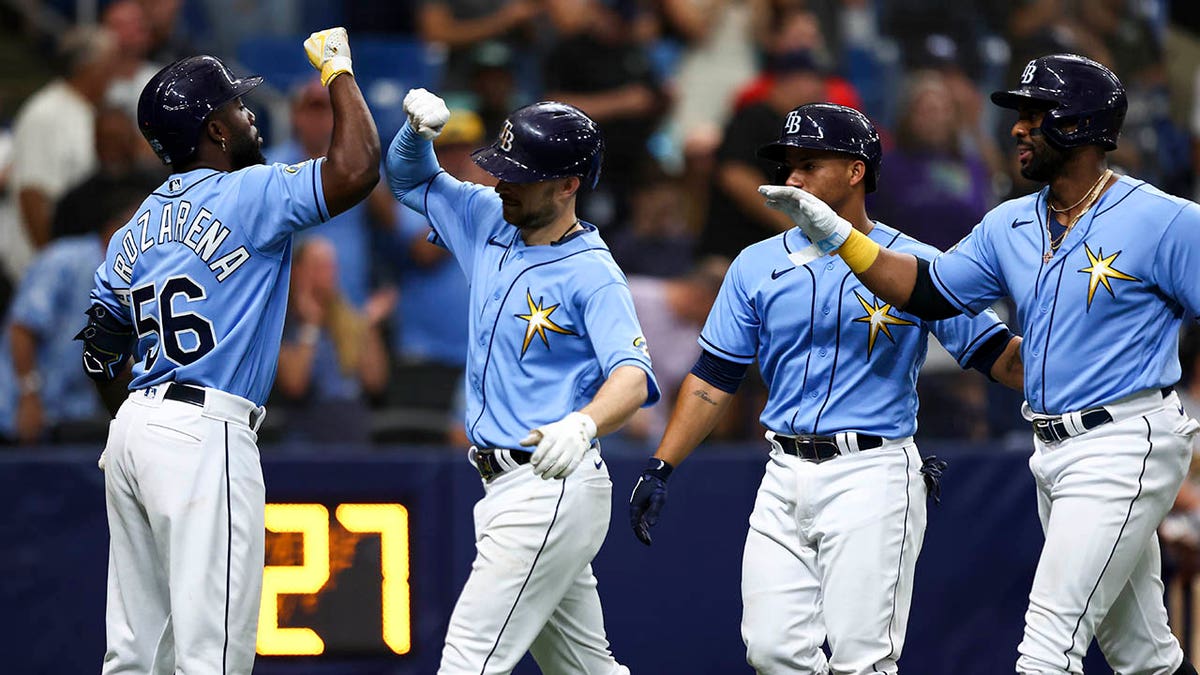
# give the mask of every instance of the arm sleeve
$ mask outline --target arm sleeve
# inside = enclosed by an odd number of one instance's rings
[[[1196,272],[1200,267],[1200,206],[1189,202],[1176,216],[1167,227],[1159,244],[1154,264],[1154,282],[1170,297],[1179,303],[1193,316],[1200,315],[1200,276]]]
[[[913,289],[906,305],[901,309],[922,319],[929,321],[944,319],[962,314],[961,310],[952,305],[933,283],[930,273],[930,261],[917,256],[917,274]]]
[[[244,228],[251,243],[257,250],[265,252],[279,250],[294,232],[317,225],[330,218],[324,197],[321,170],[324,157],[291,165],[277,164],[256,166],[241,170],[237,201],[238,213],[244,220],[239,224]]]
[[[741,257],[734,261],[727,273],[717,297],[698,339],[700,346],[706,351],[732,362],[748,365],[753,362],[757,354],[760,320],[753,302],[744,288],[741,272]]]
[[[504,226],[501,201],[492,188],[457,180],[439,167],[430,142],[420,138],[405,122],[389,147],[385,165],[389,186],[394,196],[407,207],[426,217],[432,230],[430,241],[451,251],[470,277],[474,253],[494,234]]]
[[[690,372],[698,378],[722,391],[731,394],[735,394],[749,367],[748,364],[737,363],[703,350]]]
[[[624,282],[614,281],[603,286],[592,294],[584,304],[584,321],[591,344],[606,378],[619,366],[630,365],[642,368],[647,374],[647,398],[642,407],[653,405],[660,397],[660,390],[653,372],[648,347],[637,318],[630,291]]]
[[[1006,294],[998,272],[998,260],[988,234],[988,220],[985,219],[954,247],[936,257],[930,265],[930,276],[936,290],[959,311],[974,316],[983,311]]]

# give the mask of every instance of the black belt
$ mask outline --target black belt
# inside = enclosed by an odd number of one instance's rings
[[[163,399],[181,402],[201,407],[205,407],[206,393],[203,388],[177,382],[169,382]],[[247,423],[254,430],[261,414],[260,410],[254,409],[249,412]]]
[[[820,463],[842,455],[835,436],[806,435],[794,437],[777,435],[773,439],[781,444],[784,452],[795,455],[804,460],[816,463]],[[869,450],[883,447],[883,437],[864,434],[856,434],[857,443],[860,450]]]
[[[489,482],[498,475],[507,471],[511,467],[506,467],[496,456],[496,448],[476,448],[472,454],[477,469],[484,480]],[[507,450],[513,462],[518,465],[529,464],[532,455],[530,451],[516,450]]]
[[[1063,421],[1063,415],[1054,417],[1037,419],[1032,421],[1033,431],[1040,440],[1046,443],[1060,442],[1078,434],[1072,434]],[[1080,414],[1080,425],[1082,433],[1113,421],[1111,413],[1102,407],[1085,409]],[[1164,398],[1170,395],[1174,390],[1172,385],[1159,390]]]

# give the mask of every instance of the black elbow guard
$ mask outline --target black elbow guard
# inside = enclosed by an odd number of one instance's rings
[[[927,321],[934,321],[949,318],[962,313],[946,299],[933,283],[929,269],[930,261],[917,257],[917,272],[915,284],[907,304],[901,310]]]
[[[124,323],[102,305],[95,304],[85,312],[89,318],[88,324],[73,339],[85,342],[82,357],[83,367],[88,376],[98,382],[110,382],[118,376],[131,353],[133,345],[132,327]]]

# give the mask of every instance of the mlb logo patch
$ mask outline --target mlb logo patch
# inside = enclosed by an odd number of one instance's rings
[[[182,187],[182,180],[179,178],[172,178],[169,184],[169,189],[171,192],[175,192],[179,191]]]

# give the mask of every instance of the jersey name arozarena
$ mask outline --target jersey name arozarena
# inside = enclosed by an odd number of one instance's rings
[[[243,246],[238,246],[213,260],[230,233],[229,229],[206,206],[199,206],[193,215],[193,205],[187,200],[162,202],[160,211],[155,215],[153,207],[142,212],[137,216],[134,226],[124,232],[121,241],[121,249],[114,258],[113,272],[128,284],[132,281],[133,266],[141,254],[156,245],[168,243],[180,243],[192,250],[213,271],[218,282],[222,282],[240,268],[250,257],[249,251]],[[153,222],[157,222],[157,237],[151,226]],[[140,235],[135,237],[135,229]]]

